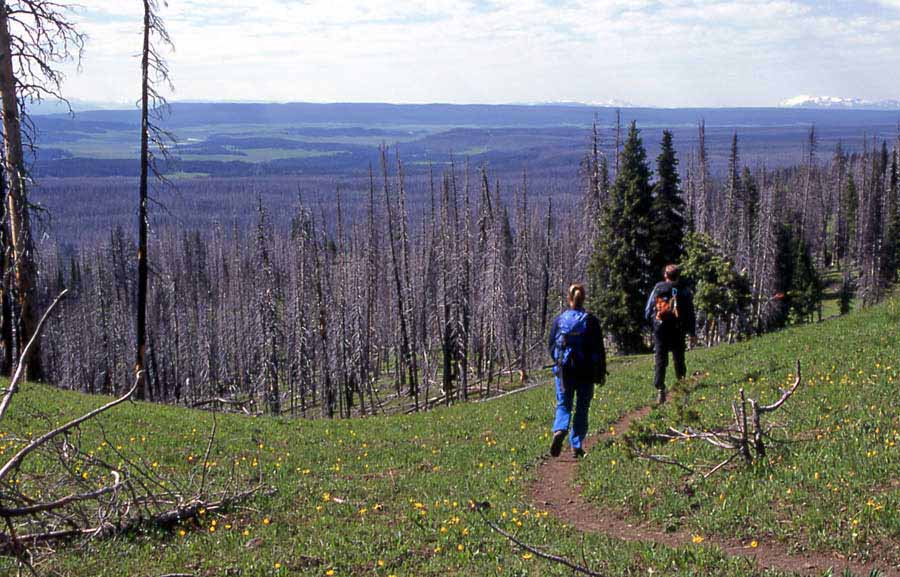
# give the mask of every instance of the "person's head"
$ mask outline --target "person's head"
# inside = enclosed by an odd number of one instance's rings
[[[680,270],[677,264],[670,264],[665,267],[663,274],[666,281],[673,282],[677,282],[680,277]]]
[[[586,293],[584,285],[581,283],[574,283],[569,287],[567,295],[567,301],[570,308],[574,309],[578,309],[582,308],[586,297]]]

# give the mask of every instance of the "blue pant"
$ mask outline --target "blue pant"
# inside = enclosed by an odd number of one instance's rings
[[[557,405],[555,421],[553,427],[553,432],[569,430],[572,419],[572,411],[576,393],[578,398],[575,410],[574,421],[569,437],[572,449],[580,449],[588,428],[588,415],[590,404],[594,394],[594,386],[593,382],[569,383],[564,389],[561,377],[556,376],[556,387]]]

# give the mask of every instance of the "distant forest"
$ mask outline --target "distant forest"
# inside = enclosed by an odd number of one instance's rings
[[[253,412],[332,417],[427,408],[436,404],[489,396],[527,381],[545,361],[544,339],[548,324],[563,305],[564,288],[574,280],[588,280],[590,304],[602,319],[609,342],[620,353],[640,352],[648,345],[639,310],[665,262],[680,261],[695,290],[703,344],[742,339],[784,326],[821,319],[827,292],[839,303],[835,313],[878,301],[897,277],[900,233],[898,213],[898,139],[864,139],[855,153],[837,144],[824,150],[816,129],[807,129],[795,166],[773,168],[743,161],[740,131],[733,131],[725,161],[713,168],[703,124],[694,127],[696,145],[680,152],[674,135],[666,131],[650,156],[639,126],[585,130],[579,159],[566,178],[532,175],[525,164],[512,174],[457,156],[410,171],[403,153],[382,148],[365,177],[329,178],[187,179],[156,190],[150,239],[150,291],[148,295],[147,398],[199,407],[214,403]],[[62,387],[98,393],[115,393],[132,379],[136,312],[134,202],[120,191],[134,181],[122,179],[49,179],[35,195],[50,207],[49,234],[37,244],[41,302],[46,303],[65,287],[72,293],[46,332],[41,354],[46,379]]]

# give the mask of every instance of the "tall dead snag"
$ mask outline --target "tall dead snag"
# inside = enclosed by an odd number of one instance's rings
[[[409,338],[407,344],[407,358],[409,374],[409,394],[413,396],[416,412],[419,407],[419,384],[417,350],[419,338],[414,316],[416,297],[412,285],[410,273],[411,264],[409,235],[408,228],[409,217],[406,206],[406,193],[403,167],[398,152],[397,159],[398,205],[398,216],[400,227],[400,236],[398,240],[401,250],[404,285],[407,294],[406,305],[406,322],[409,332]]]
[[[403,266],[408,260],[398,255],[398,243],[405,256],[408,245],[404,242],[405,226],[401,226],[400,233],[395,232],[395,214],[391,206],[386,150],[382,149],[381,154],[384,187],[384,192],[393,276],[396,292],[396,301],[400,331],[400,361],[397,366],[401,368],[400,374],[408,377],[409,392],[414,396],[416,411],[419,407],[415,356],[412,350],[410,342],[410,331],[407,306],[407,290],[409,286],[408,270]],[[398,208],[398,219],[404,219],[404,209],[402,203]],[[398,176],[402,184],[402,175]],[[401,200],[403,194],[401,185]]]
[[[803,236],[807,231],[806,231],[809,214],[809,206],[812,183],[816,160],[816,154],[818,138],[813,124],[808,132],[807,155],[804,173],[804,181],[801,206],[800,207],[800,235]]]
[[[549,296],[550,286],[551,254],[551,248],[553,227],[552,196],[548,200],[546,219],[546,232],[544,240],[543,254],[541,296],[540,330],[539,334],[541,338],[546,334],[546,327],[548,319]]]
[[[517,235],[514,266],[515,274],[515,286],[514,290],[518,319],[518,365],[520,381],[524,383],[527,379],[529,336],[529,323],[532,307],[529,290],[530,286],[529,279],[530,258],[528,237],[530,224],[528,202],[527,173],[523,172],[522,183],[517,210]]]
[[[155,156],[151,149],[152,144],[165,158],[167,142],[171,140],[171,136],[154,123],[160,121],[167,108],[166,100],[158,91],[157,86],[161,84],[171,88],[167,64],[158,51],[160,45],[172,48],[172,42],[158,13],[157,0],[143,0],[144,14],[142,59],[141,128],[140,174],[137,264],[138,268],[136,339],[136,357],[133,374],[139,376],[136,397],[140,399],[148,398],[148,388],[145,379],[147,326],[146,318],[147,308],[149,260],[148,249],[148,231],[149,175],[151,171],[157,178],[161,177],[156,165]]]
[[[35,308],[37,275],[34,244],[31,231],[26,183],[28,178],[23,146],[22,121],[27,118],[23,111],[24,104],[48,97],[65,101],[59,93],[63,76],[53,65],[80,57],[84,39],[68,21],[67,7],[50,0],[26,0],[14,1],[0,0],[0,99],[2,106],[4,169],[7,183],[6,204],[14,280],[17,293],[18,317],[17,335],[20,350],[33,337],[38,321]],[[24,361],[26,378],[41,379],[43,375],[40,359],[40,342],[35,342]]]
[[[269,248],[269,233],[267,215],[260,197],[258,203],[257,247],[256,262],[259,283],[255,292],[257,301],[256,306],[259,318],[260,341],[263,347],[261,358],[263,366],[262,373],[265,402],[270,414],[275,415],[281,414],[281,401],[279,359],[279,351],[278,346],[281,340],[282,323],[279,317],[278,303],[282,300],[275,279],[275,274]]]
[[[7,204],[7,192],[6,175],[0,162],[0,374],[8,374],[12,371],[14,342],[12,304],[11,300],[12,296],[10,288],[7,284],[8,273],[10,265],[10,239],[6,208]]]
[[[461,378],[462,398],[467,401],[468,395],[469,357],[471,338],[471,323],[473,300],[472,288],[473,284],[472,273],[473,267],[472,260],[471,231],[470,178],[469,163],[466,159],[465,172],[463,218],[462,233],[463,237],[461,282],[459,291],[461,324],[461,354],[459,371]]]
[[[712,220],[711,215],[712,209],[710,203],[708,152],[706,147],[705,128],[705,119],[698,124],[698,174],[695,179],[697,184],[696,201],[696,222],[697,232],[708,233],[712,230]]]
[[[451,213],[450,202],[451,194],[450,175],[444,175],[441,191],[440,245],[441,273],[441,296],[442,314],[440,318],[441,325],[442,377],[442,391],[446,405],[451,403],[453,394],[453,368],[454,352],[453,348],[454,328],[454,308],[455,300],[458,296],[458,292],[451,289],[450,284],[450,275],[454,276],[458,283],[459,275],[455,268],[456,246],[451,237]]]

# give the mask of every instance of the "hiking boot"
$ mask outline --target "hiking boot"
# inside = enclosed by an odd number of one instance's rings
[[[573,457],[576,459],[580,459],[584,458],[586,454],[584,450],[581,448],[576,448],[574,449],[573,450]]]
[[[667,393],[665,388],[663,388],[658,390],[658,394],[657,399],[658,404],[661,405],[665,403],[667,399]]]
[[[552,457],[557,457],[560,455],[563,443],[566,435],[566,431],[562,430],[554,432],[554,433],[550,449],[550,453]]]

